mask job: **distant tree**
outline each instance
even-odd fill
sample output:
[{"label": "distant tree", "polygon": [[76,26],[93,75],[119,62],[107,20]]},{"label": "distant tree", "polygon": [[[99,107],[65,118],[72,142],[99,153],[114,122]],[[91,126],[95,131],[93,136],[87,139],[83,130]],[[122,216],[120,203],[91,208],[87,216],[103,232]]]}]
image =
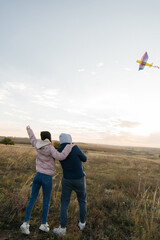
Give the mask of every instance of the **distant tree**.
[{"label": "distant tree", "polygon": [[54,141],[54,146],[57,150],[60,146],[60,142],[58,141]]},{"label": "distant tree", "polygon": [[15,143],[11,138],[7,137],[3,138],[0,142],[2,144],[11,145],[15,145]]}]

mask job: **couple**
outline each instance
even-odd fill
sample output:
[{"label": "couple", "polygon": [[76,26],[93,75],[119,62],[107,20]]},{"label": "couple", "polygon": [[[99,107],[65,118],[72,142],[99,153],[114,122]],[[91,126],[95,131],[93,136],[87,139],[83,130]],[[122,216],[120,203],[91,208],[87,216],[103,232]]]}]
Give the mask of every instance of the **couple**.
[{"label": "couple", "polygon": [[50,201],[52,189],[52,177],[55,172],[55,159],[60,161],[63,170],[62,187],[61,199],[60,220],[60,224],[59,228],[56,228],[52,231],[56,234],[63,237],[66,233],[67,215],[70,198],[73,189],[76,192],[79,204],[80,214],[80,220],[78,225],[81,231],[84,229],[86,222],[86,190],[85,175],[81,161],[86,162],[87,158],[79,148],[78,146],[72,144],[72,139],[70,135],[62,133],[59,137],[60,141],[60,147],[57,151],[52,145],[51,134],[47,131],[40,132],[41,140],[37,140],[30,126],[26,127],[30,140],[31,144],[36,148],[36,174],[33,180],[32,188],[32,192],[27,206],[24,221],[24,223],[20,226],[21,232],[28,235],[30,233],[29,228],[29,221],[33,207],[37,199],[41,185],[43,192],[43,205],[41,219],[41,224],[39,229],[46,232],[49,232],[49,226],[47,222]]}]

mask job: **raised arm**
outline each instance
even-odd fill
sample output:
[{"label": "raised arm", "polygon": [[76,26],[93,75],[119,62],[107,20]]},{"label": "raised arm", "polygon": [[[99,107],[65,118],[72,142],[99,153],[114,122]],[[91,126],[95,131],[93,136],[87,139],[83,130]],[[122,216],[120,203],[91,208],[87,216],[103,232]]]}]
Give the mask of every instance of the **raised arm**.
[{"label": "raised arm", "polygon": [[67,144],[63,150],[62,152],[58,152],[53,146],[50,146],[51,152],[52,157],[56,159],[57,160],[63,161],[61,160],[63,160],[68,156],[72,149],[73,145],[71,144]]},{"label": "raised arm", "polygon": [[35,147],[36,147],[37,140],[31,128],[29,127],[31,126],[27,126],[26,129],[30,139],[31,144]]}]

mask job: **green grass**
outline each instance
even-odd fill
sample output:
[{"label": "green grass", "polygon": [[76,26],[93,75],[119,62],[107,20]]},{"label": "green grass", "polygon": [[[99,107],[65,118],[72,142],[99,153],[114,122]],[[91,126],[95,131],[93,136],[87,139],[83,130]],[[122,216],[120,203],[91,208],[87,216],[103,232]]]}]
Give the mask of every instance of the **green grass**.
[{"label": "green grass", "polygon": [[[72,194],[68,215],[67,236],[63,239],[74,240],[160,240],[160,158],[159,159],[160,149],[119,147],[115,147],[81,144],[80,147],[86,154],[88,158],[88,162],[83,165],[86,173],[87,187],[87,222],[85,230],[82,232],[78,229],[77,225],[79,218],[79,210],[76,195]],[[61,185],[62,169],[57,161],[57,171],[53,179],[53,189],[48,220],[51,229],[50,233],[41,233],[38,229],[41,222],[42,192],[40,194],[32,213],[30,223],[30,228],[31,234],[25,237],[20,233],[19,228],[23,221],[26,206],[30,195],[32,182],[35,172],[35,149],[29,145],[20,145],[10,146],[0,145],[0,227],[1,231],[0,235],[0,239],[39,239],[61,239],[52,234],[52,229],[59,225]]]}]

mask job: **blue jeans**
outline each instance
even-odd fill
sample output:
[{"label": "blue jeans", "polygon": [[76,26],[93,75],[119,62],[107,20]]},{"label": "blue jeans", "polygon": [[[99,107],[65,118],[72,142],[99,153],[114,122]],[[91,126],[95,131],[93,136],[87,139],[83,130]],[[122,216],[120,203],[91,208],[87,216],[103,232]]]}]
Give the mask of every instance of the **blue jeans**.
[{"label": "blue jeans", "polygon": [[36,201],[39,194],[40,187],[42,186],[43,194],[43,205],[41,219],[41,223],[44,224],[47,222],[49,207],[50,200],[52,191],[52,176],[51,176],[37,172],[34,178],[32,186],[32,192],[27,206],[25,215],[24,222],[28,222],[30,218],[33,207]]},{"label": "blue jeans", "polygon": [[85,177],[84,177],[80,179],[68,179],[62,178],[62,183],[61,181],[62,186],[61,201],[60,220],[60,224],[62,228],[65,228],[67,223],[67,216],[68,208],[72,191],[72,190],[76,192],[79,204],[80,216],[80,220],[83,224],[86,220],[86,186]]}]

